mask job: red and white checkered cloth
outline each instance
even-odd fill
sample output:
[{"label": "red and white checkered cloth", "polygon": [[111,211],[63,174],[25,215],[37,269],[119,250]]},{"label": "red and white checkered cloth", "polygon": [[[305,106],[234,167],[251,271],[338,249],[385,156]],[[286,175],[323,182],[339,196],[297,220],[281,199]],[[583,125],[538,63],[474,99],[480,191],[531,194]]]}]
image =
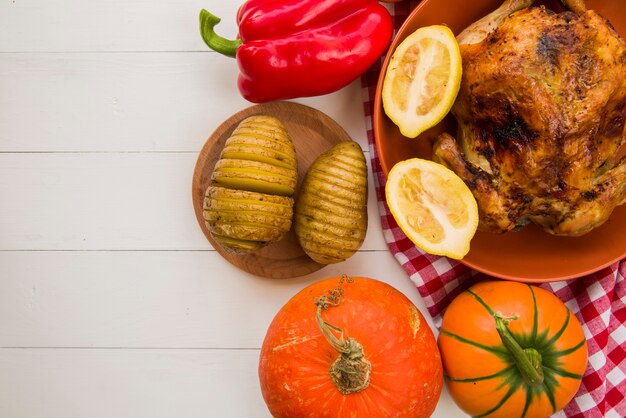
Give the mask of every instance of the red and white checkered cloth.
[{"label": "red and white checkered cloth", "polygon": [[[567,417],[594,418],[607,417],[622,418],[626,416],[626,258],[591,275],[574,280],[546,283],[541,286],[557,295],[581,321],[587,338],[589,354],[588,365],[580,388],[574,399],[554,417]],[[440,327],[443,312],[454,297],[475,283],[488,277],[454,260],[422,253],[399,229],[386,204],[384,194],[385,178],[376,151],[372,126],[372,116],[375,91],[381,67],[379,63],[362,76],[363,95],[369,147],[380,216],[384,237],[391,252],[408,274],[410,279],[417,287],[436,326]],[[397,31],[417,2],[405,1],[388,5]]]}]

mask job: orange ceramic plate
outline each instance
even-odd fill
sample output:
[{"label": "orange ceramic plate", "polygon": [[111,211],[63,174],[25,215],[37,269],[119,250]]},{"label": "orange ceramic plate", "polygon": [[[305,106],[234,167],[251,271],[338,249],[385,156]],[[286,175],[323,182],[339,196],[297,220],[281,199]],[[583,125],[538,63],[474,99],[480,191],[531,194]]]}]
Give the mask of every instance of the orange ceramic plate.
[{"label": "orange ceramic plate", "polygon": [[[518,232],[512,232],[501,235],[479,231],[472,240],[471,249],[462,262],[470,267],[495,277],[530,282],[542,282],[571,279],[592,273],[626,256],[626,204],[615,209],[611,217],[605,224],[582,237],[555,237],[531,225]],[[403,137],[397,128],[385,114],[381,103],[382,76],[380,76],[376,92],[373,125],[375,141],[383,171],[385,175],[396,162],[412,157],[430,158],[432,145],[437,135],[445,130],[454,134],[456,127],[454,119],[450,116],[437,126],[414,139]],[[446,24],[457,34],[470,24],[501,5],[501,0],[450,0],[446,1],[432,0],[423,0],[413,11],[400,29],[391,46],[390,52],[404,39],[419,27],[435,24]],[[595,10],[608,19],[622,36],[626,36],[626,2],[610,0],[586,0],[587,7]],[[560,10],[557,1],[537,2],[555,10]],[[383,64],[382,75],[390,57],[390,53]]]}]

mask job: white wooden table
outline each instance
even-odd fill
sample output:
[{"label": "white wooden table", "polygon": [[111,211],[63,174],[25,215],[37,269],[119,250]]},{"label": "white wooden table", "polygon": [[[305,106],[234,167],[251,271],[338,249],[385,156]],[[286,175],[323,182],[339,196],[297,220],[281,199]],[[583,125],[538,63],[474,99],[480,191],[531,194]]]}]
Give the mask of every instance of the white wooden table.
[{"label": "white wooden table", "polygon": [[[369,197],[369,229],[363,248],[349,260],[304,277],[285,280],[264,279],[245,273],[226,262],[205,239],[195,218],[191,198],[191,179],[199,150],[216,127],[234,113],[252,105],[241,98],[236,88],[237,63],[208,50],[199,36],[198,12],[203,7],[223,18],[216,30],[227,38],[236,36],[235,12],[240,2],[175,0],[161,1],[1,0],[0,9],[0,418],[48,418],[269,417],[258,386],[257,367],[259,348],[272,317],[292,295],[315,280],[344,273],[369,276],[388,282],[403,292],[427,315],[416,289],[388,251],[381,232],[372,182]],[[295,101],[317,108],[335,119],[368,152],[359,81],[334,94]],[[434,417],[464,416],[444,392]]]}]

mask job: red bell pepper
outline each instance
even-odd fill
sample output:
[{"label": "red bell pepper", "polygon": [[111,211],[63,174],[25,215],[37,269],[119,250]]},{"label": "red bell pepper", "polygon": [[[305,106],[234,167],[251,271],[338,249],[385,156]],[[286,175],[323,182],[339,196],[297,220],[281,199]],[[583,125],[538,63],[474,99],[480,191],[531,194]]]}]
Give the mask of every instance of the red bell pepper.
[{"label": "red bell pepper", "polygon": [[386,50],[391,40],[393,29],[391,16],[386,8],[374,0],[249,0],[240,7],[237,16],[239,35],[236,40],[228,40],[216,34],[214,28],[221,20],[204,9],[200,14],[201,35],[210,48],[227,56],[236,57],[240,71],[238,85],[240,92],[245,99],[257,103],[302,97],[318,96],[336,91],[352,82],[367,70]]}]

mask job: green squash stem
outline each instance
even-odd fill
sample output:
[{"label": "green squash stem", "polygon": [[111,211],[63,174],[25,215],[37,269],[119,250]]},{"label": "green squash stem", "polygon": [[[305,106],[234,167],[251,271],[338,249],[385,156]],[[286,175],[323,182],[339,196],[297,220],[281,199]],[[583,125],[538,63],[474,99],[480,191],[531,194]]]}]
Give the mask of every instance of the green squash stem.
[{"label": "green squash stem", "polygon": [[354,339],[349,337],[345,340],[343,330],[325,321],[322,317],[322,311],[332,306],[337,306],[340,301],[340,297],[343,293],[340,281],[340,286],[338,290],[331,292],[330,296],[321,296],[316,301],[317,309],[316,314],[316,318],[319,328],[326,339],[333,349],[339,353],[339,357],[332,364],[329,369],[330,376],[340,392],[345,395],[358,392],[368,387],[370,381],[371,367],[371,363],[364,357],[362,345]]},{"label": "green squash stem", "polygon": [[544,379],[544,375],[542,365],[542,356],[535,348],[522,348],[515,338],[510,332],[508,328],[508,323],[512,320],[517,319],[517,317],[504,317],[501,313],[495,312],[494,316],[496,323],[496,329],[505,347],[509,352],[522,376],[527,383],[532,386],[542,385]]},{"label": "green squash stem", "polygon": [[222,37],[215,32],[214,28],[221,20],[220,18],[215,16],[206,10],[202,9],[199,16],[200,22],[200,29],[202,38],[208,47],[217,52],[230,57],[235,57],[237,49],[242,43],[241,39],[230,40]]}]

